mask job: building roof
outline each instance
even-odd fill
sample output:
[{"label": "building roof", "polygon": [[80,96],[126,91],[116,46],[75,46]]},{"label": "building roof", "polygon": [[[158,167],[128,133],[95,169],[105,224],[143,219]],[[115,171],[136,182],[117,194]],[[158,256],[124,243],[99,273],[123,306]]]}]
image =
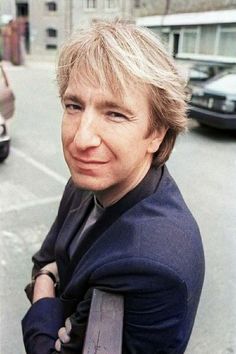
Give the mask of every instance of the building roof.
[{"label": "building roof", "polygon": [[136,23],[139,25],[148,27],[161,26],[173,26],[210,24],[236,23],[236,10],[222,10],[220,11],[213,11],[201,12],[189,13],[171,14],[160,16],[153,16],[141,17],[137,18]]}]

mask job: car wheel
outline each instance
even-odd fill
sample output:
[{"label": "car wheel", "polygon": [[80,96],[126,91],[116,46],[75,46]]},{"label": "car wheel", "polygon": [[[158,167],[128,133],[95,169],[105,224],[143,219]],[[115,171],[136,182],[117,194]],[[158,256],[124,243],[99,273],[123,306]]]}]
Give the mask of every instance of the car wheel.
[{"label": "car wheel", "polygon": [[4,161],[8,156],[10,151],[10,144],[9,142],[7,143],[2,147],[0,149],[0,163]]}]

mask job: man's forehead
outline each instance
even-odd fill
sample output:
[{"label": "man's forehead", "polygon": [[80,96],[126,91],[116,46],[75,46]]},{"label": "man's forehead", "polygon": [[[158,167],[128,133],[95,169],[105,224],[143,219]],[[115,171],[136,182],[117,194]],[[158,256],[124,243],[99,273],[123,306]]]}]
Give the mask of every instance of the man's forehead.
[{"label": "man's forehead", "polygon": [[112,87],[106,82],[102,84],[93,80],[93,81],[86,78],[76,77],[71,77],[66,88],[65,95],[86,96],[91,91],[95,92],[98,98],[105,101],[111,101],[120,102],[121,104],[125,104],[128,91],[128,88],[124,87]]},{"label": "man's forehead", "polygon": [[107,95],[113,95],[113,91],[106,83],[102,84],[99,81],[98,83],[95,77],[94,80],[89,80],[86,78],[70,78],[69,82],[68,83],[67,89],[72,90],[81,90],[81,88],[87,88],[92,90],[101,92],[101,94]]}]

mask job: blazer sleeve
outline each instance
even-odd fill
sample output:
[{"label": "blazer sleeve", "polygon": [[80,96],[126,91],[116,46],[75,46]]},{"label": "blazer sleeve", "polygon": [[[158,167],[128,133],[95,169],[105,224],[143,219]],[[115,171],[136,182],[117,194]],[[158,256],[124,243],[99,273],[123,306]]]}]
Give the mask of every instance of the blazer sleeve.
[{"label": "blazer sleeve", "polygon": [[70,178],[67,183],[61,200],[56,218],[51,227],[40,249],[32,258],[34,264],[33,273],[49,263],[55,261],[55,252],[54,247],[60,230],[63,224],[70,209],[75,189],[74,185],[71,178]]},{"label": "blazer sleeve", "polygon": [[[33,304],[28,311],[22,321],[22,329],[25,348],[27,354],[59,354],[55,349],[55,342],[58,337],[58,330],[65,325],[64,312],[62,302],[57,298],[44,298]],[[68,344],[63,344],[60,353],[63,354],[80,354],[82,351],[85,334],[92,295],[92,288],[87,291],[87,292],[83,300],[78,304],[76,312],[70,317],[72,328],[70,335],[71,339]]]},{"label": "blazer sleeve", "polygon": [[70,342],[62,345],[61,354],[78,354],[82,352],[83,345],[93,290],[95,288],[114,293],[124,294],[124,315],[123,354],[131,354],[135,353],[144,354],[149,353],[182,354],[181,347],[181,341],[186,338],[181,338],[180,327],[186,312],[186,305],[187,297],[185,284],[178,278],[174,272],[162,266],[146,260],[142,262],[135,260],[131,262],[130,259],[108,264],[97,270],[91,278],[90,286],[83,300],[78,305],[76,311],[70,317],[72,328],[70,336],[71,338]]},{"label": "blazer sleeve", "polygon": [[25,348],[27,354],[48,354],[57,353],[55,349],[55,342],[58,336],[58,331],[60,327],[64,326],[64,316],[63,307],[60,300],[57,298],[43,298],[33,304],[29,310],[26,314],[22,321],[22,326],[23,336]]}]

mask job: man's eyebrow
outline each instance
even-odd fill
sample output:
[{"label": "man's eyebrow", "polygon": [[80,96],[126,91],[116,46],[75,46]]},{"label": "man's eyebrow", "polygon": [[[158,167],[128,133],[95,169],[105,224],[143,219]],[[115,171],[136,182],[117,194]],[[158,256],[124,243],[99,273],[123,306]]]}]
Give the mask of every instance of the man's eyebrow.
[{"label": "man's eyebrow", "polygon": [[70,100],[74,102],[79,103],[82,101],[81,98],[74,94],[66,93],[62,96],[62,100],[64,101],[65,100]]}]

